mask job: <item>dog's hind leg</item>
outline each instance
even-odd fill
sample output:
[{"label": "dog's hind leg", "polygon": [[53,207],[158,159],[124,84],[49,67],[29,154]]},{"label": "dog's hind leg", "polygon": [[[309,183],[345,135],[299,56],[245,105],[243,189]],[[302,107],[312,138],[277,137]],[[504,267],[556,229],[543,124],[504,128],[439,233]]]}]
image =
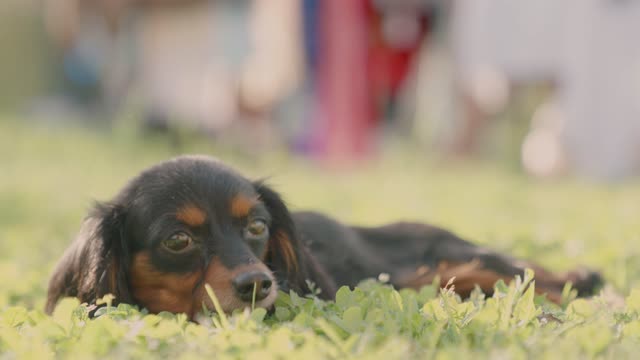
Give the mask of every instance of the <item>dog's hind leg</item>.
[{"label": "dog's hind leg", "polygon": [[494,291],[494,285],[499,279],[509,283],[517,275],[523,276],[526,268],[532,269],[535,274],[536,293],[545,294],[549,300],[559,304],[562,300],[562,292],[566,283],[570,282],[578,292],[578,296],[584,296],[591,295],[603,282],[601,276],[596,272],[580,269],[564,273],[553,273],[536,264],[509,258],[495,253],[481,251],[467,258],[458,253],[450,259],[439,260],[437,267],[420,266],[413,273],[406,273],[396,277],[393,282],[398,287],[407,287],[417,289],[433,283],[434,279],[438,276],[441,288],[450,283],[454,291],[464,298],[468,297],[477,285],[486,295],[492,295]]}]

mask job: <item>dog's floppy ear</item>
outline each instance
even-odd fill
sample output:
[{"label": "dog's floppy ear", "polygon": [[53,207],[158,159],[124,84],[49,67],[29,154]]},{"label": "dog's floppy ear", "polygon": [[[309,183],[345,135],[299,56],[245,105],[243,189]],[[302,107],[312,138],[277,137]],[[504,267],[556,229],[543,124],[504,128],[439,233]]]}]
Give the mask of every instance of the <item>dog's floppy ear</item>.
[{"label": "dog's floppy ear", "polygon": [[114,294],[116,302],[132,302],[128,287],[127,272],[127,267],[129,263],[129,252],[124,237],[124,221],[125,213],[123,207],[117,204],[99,203],[94,208],[84,222],[79,233],[74,242],[66,251],[56,268],[49,284],[46,312],[51,313],[54,309],[57,302],[61,297],[69,296],[76,297],[82,302],[92,304],[106,294]]},{"label": "dog's floppy ear", "polygon": [[321,296],[329,298],[335,291],[334,287],[315,260],[301,243],[289,210],[278,193],[265,185],[263,181],[258,181],[253,184],[261,199],[266,206],[272,218],[272,223],[270,229],[270,237],[265,258],[265,263],[274,273],[279,283],[280,289],[284,291],[293,290],[301,294],[311,293],[307,280],[311,281],[322,290]]},{"label": "dog's floppy ear", "polygon": [[101,204],[96,207],[95,211],[101,221],[98,230],[99,235],[96,240],[101,243],[101,260],[97,265],[95,273],[96,277],[95,294],[96,298],[100,298],[107,294],[113,294],[118,302],[132,303],[132,299],[130,295],[128,283],[127,272],[130,261],[130,256],[128,243],[126,242],[124,229],[125,217],[125,210],[121,205]]}]

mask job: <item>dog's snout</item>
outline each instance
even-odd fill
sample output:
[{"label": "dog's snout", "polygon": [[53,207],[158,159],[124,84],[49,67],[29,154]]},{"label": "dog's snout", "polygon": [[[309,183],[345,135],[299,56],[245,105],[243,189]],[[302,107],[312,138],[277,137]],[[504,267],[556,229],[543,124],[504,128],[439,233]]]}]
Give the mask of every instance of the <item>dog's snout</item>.
[{"label": "dog's snout", "polygon": [[269,275],[262,271],[251,271],[242,273],[235,277],[232,282],[235,292],[240,299],[246,302],[252,301],[255,287],[255,300],[258,301],[267,297],[271,291],[272,281]]}]

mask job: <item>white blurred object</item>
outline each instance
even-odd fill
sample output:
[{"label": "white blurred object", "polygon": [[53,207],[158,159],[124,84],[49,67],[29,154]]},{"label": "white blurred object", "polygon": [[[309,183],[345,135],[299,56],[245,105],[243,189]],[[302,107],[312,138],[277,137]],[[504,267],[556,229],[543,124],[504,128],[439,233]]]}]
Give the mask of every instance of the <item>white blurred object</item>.
[{"label": "white blurred object", "polygon": [[215,131],[229,126],[231,122],[241,117],[244,110],[268,111],[300,82],[302,62],[299,34],[299,11],[296,0],[253,1],[249,0],[227,0],[210,2],[196,2],[180,6],[147,8],[139,14],[138,23],[139,62],[137,83],[144,103],[156,111],[174,118],[193,122],[198,127]]},{"label": "white blurred object", "polygon": [[299,3],[295,0],[272,0],[268,1],[254,1],[250,22],[250,38],[252,46],[252,52],[243,67],[240,83],[240,90],[246,105],[256,109],[263,109],[271,107],[278,101],[290,93],[301,81],[303,70],[303,55],[300,49],[302,45]]},{"label": "white blurred object", "polygon": [[248,34],[248,3],[243,1],[236,4],[222,1],[214,4],[206,2],[177,7],[149,7],[140,13],[138,19],[138,65],[135,72],[137,76],[136,81],[143,102],[145,106],[172,119],[186,120],[207,129],[214,130],[226,126],[235,116],[235,99],[236,77],[240,70],[239,66],[249,53]]},{"label": "white blurred object", "polygon": [[468,94],[472,96],[480,108],[486,113],[493,114],[499,111],[505,107],[509,99],[510,92],[509,85],[509,79],[497,68],[489,66],[478,66],[468,73],[469,74],[467,78],[461,80]]},{"label": "white blurred object", "polygon": [[561,135],[564,129],[565,118],[561,110],[557,104],[551,103],[547,103],[540,106],[533,115],[531,123],[531,129],[523,141],[521,157],[523,166],[526,172],[537,177],[545,178],[554,176],[563,172],[566,167],[565,151],[561,139]]},{"label": "white blurred object", "polygon": [[464,79],[475,71],[493,67],[504,73],[511,80],[523,80],[547,76],[557,70],[562,40],[558,35],[562,33],[564,15],[567,10],[566,2],[554,0],[534,0],[524,1],[502,0],[475,0],[471,1],[456,1],[453,7],[451,22],[452,48],[455,62]]},{"label": "white blurred object", "polygon": [[569,158],[573,167],[581,174],[602,179],[618,179],[639,173],[640,164],[640,48],[638,41],[640,30],[640,1],[570,0],[566,2],[574,9],[567,20],[567,28],[560,80],[560,100],[567,112],[567,121],[563,139],[566,144]]},{"label": "white blurred object", "polygon": [[[484,92],[475,88],[475,78],[486,78],[481,73],[489,68],[506,75],[507,84],[518,83],[525,84],[551,80],[556,84],[557,97],[554,101],[563,109],[565,119],[561,133],[536,124],[522,146],[524,166],[533,173],[547,174],[563,161],[577,173],[593,178],[604,179],[617,179],[640,173],[640,47],[637,42],[640,31],[640,1],[600,0],[536,0],[524,1],[502,0],[455,1],[451,24],[453,57],[459,82],[467,93],[473,95],[477,104],[482,104]],[[559,157],[560,149],[564,149],[565,159]]]}]

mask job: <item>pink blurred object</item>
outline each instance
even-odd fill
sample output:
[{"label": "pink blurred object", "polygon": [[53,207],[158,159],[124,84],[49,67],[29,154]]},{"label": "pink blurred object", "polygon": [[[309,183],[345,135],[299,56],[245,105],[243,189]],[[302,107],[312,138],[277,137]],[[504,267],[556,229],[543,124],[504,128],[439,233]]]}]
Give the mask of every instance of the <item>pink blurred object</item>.
[{"label": "pink blurred object", "polygon": [[394,101],[409,71],[427,29],[427,15],[411,7],[380,6],[368,0],[343,1],[339,0],[320,1],[319,10],[319,28],[318,75],[316,82],[318,97],[312,123],[312,147],[324,163],[332,167],[342,167],[352,165],[372,155],[375,151],[375,142],[380,122],[384,119],[386,107]]},{"label": "pink blurred object", "polygon": [[345,165],[367,154],[372,148],[372,133],[373,125],[370,100],[367,95],[367,75],[366,71],[367,51],[367,30],[365,0],[344,1],[340,0],[325,0],[320,5],[318,80],[318,102],[314,118],[315,133],[315,147],[321,157],[331,165]]}]

